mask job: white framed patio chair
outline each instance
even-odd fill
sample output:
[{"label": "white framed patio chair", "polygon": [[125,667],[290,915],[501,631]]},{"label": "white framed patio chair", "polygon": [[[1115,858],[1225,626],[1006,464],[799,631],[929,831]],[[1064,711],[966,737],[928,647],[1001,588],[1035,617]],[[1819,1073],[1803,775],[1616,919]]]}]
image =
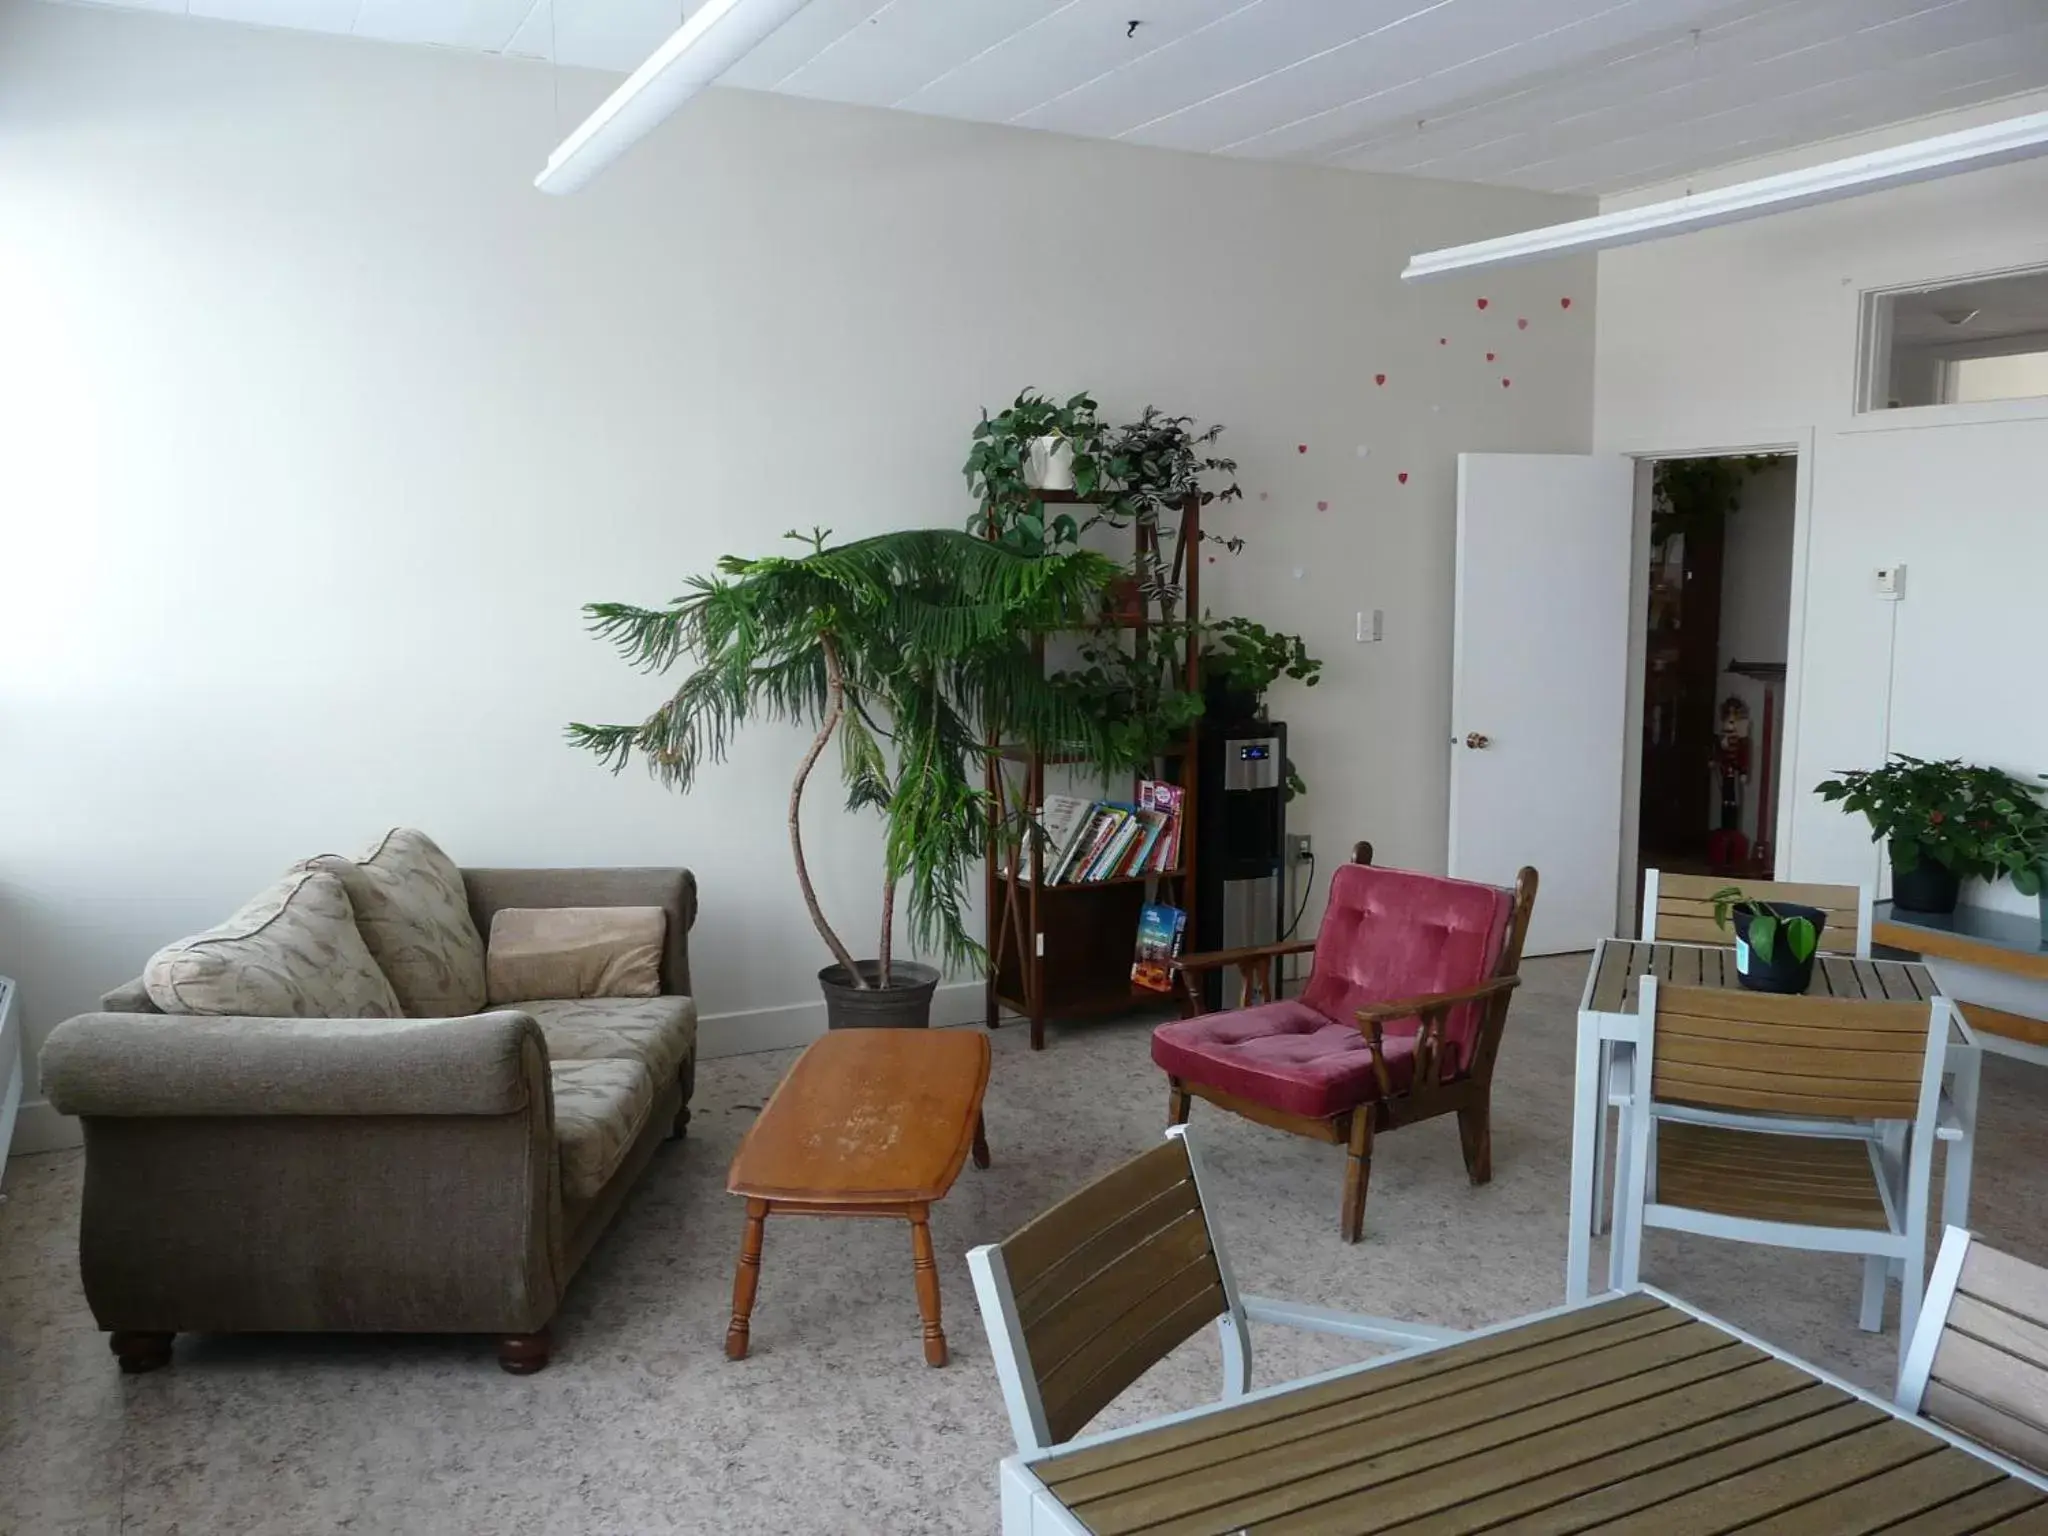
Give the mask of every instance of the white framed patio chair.
[{"label": "white framed patio chair", "polygon": [[[1737,877],[1668,873],[1652,867],[1644,872],[1640,941],[1729,946],[1734,934],[1715,923],[1713,895],[1730,885],[1739,885],[1745,894],[1760,900],[1794,902],[1818,908],[1827,913],[1816,952],[1868,960],[1872,944],[1874,891],[1867,886],[1741,880]],[[1609,1146],[1606,1108],[1620,1111],[1615,1131],[1617,1147],[1626,1132],[1633,1085],[1627,1063],[1617,1064],[1613,1042],[1601,1042],[1599,1072],[1604,1106],[1594,1144],[1593,1229],[1596,1236],[1606,1227],[1600,1194],[1607,1186]]]},{"label": "white framed patio chair", "polygon": [[1901,1275],[1901,1353],[1916,1324],[1923,1286],[1932,1151],[1950,1011],[1949,1002],[1879,1002],[1668,985],[1647,977],[1640,985],[1646,1084],[1638,1083],[1622,1162],[1623,1197],[1617,1206],[1618,1282],[1623,1289],[1638,1284],[1643,1230],[1655,1227],[1759,1244],[1864,1256],[1862,1328],[1879,1330],[1888,1272]]},{"label": "white framed patio chair", "polygon": [[1211,1323],[1219,1329],[1224,1400],[1244,1395],[1251,1377],[1250,1321],[1403,1346],[1455,1342],[1458,1331],[1239,1294],[1223,1247],[1209,1217],[1200,1158],[1185,1124],[1168,1128],[1165,1143],[1117,1167],[1040,1215],[1003,1242],[972,1248],[966,1257],[1019,1452],[1031,1453],[1071,1439],[1150,1367]]},{"label": "white framed patio chair", "polygon": [[2048,1473],[2048,1270],[1976,1242],[1968,1229],[1949,1226],[1928,1281],[1927,1296],[1904,1356],[1895,1397],[1897,1406],[1962,1435],[2037,1472]]}]

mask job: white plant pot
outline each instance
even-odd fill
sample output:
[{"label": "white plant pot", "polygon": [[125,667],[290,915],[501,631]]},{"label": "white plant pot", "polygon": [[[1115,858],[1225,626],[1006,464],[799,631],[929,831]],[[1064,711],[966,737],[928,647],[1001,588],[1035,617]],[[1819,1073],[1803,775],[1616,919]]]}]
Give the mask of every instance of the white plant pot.
[{"label": "white plant pot", "polygon": [[1029,440],[1025,457],[1024,477],[1027,487],[1034,489],[1064,491],[1074,488],[1072,443],[1057,435],[1046,435]]}]

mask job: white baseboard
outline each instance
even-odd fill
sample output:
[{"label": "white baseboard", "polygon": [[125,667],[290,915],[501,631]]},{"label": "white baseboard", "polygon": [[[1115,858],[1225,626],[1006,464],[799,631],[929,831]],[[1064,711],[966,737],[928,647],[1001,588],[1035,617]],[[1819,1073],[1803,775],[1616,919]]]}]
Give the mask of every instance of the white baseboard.
[{"label": "white baseboard", "polygon": [[[701,1016],[698,1031],[699,1060],[800,1047],[824,1035],[827,1027],[823,998],[805,1003]],[[978,981],[940,985],[933,998],[931,1020],[933,1027],[948,1027],[984,1021],[985,985]]]},{"label": "white baseboard", "polygon": [[38,1099],[21,1103],[9,1155],[17,1155],[66,1149],[82,1145],[82,1130],[76,1118],[56,1112],[47,1101]]},{"label": "white baseboard", "polygon": [[[700,1060],[801,1047],[826,1033],[825,1005],[821,999],[806,1003],[704,1016],[699,1022],[698,1048]],[[13,1137],[11,1155],[67,1149],[82,1144],[82,1131],[76,1118],[58,1113],[44,1100],[22,1102]],[[983,1022],[986,990],[981,982],[964,982],[939,986],[932,1003],[932,1026],[946,1027]]]}]

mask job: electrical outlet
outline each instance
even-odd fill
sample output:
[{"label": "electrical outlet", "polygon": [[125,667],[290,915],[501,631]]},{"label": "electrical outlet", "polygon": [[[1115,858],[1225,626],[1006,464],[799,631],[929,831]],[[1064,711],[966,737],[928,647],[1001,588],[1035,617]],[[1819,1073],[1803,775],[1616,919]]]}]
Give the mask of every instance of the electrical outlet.
[{"label": "electrical outlet", "polygon": [[1287,834],[1287,855],[1289,863],[1300,864],[1311,862],[1313,857],[1311,838],[1309,834]]},{"label": "electrical outlet", "polygon": [[1903,564],[1896,564],[1876,569],[1874,576],[1874,588],[1876,595],[1883,599],[1897,601],[1902,600],[1906,569]]},{"label": "electrical outlet", "polygon": [[1360,610],[1356,615],[1356,639],[1358,643],[1377,643],[1383,639],[1384,629],[1384,617],[1383,610],[1376,609],[1368,611]]}]

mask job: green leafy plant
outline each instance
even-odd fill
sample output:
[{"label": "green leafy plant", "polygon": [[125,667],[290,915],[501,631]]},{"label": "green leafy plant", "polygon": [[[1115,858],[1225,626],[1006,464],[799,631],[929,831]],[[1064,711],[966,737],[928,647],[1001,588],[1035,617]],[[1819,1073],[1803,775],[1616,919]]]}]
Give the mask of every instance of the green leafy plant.
[{"label": "green leafy plant", "polygon": [[[1138,419],[1106,435],[1101,462],[1105,492],[1101,520],[1137,529],[1135,571],[1143,596],[1158,603],[1163,617],[1170,622],[1177,617],[1184,577],[1183,564],[1197,552],[1172,546],[1162,535],[1165,518],[1194,496],[1202,506],[1241,499],[1242,491],[1236,481],[1236,462],[1211,451],[1225,429],[1216,424],[1196,432],[1192,416],[1168,416],[1149,404]],[[1235,553],[1244,547],[1240,537],[1205,532],[1203,539]]]},{"label": "green leafy plant", "polygon": [[1652,483],[1651,537],[1653,545],[1660,545],[1673,534],[1702,529],[1741,509],[1742,488],[1751,477],[1778,462],[1776,455],[1728,455],[1699,458],[1662,459],[1655,462]]},{"label": "green leafy plant", "polygon": [[[2014,865],[2048,826],[2036,789],[2001,769],[1965,764],[1959,759],[1930,761],[1897,752],[1881,768],[1845,771],[1816,785],[1816,792],[1826,801],[1863,815],[1870,825],[1872,842],[1889,839],[1891,861],[1898,872],[1912,872],[1925,857],[1964,878],[2013,874]],[[2015,875],[2015,886],[2027,889]]]},{"label": "green leafy plant", "polygon": [[1205,680],[1214,679],[1232,690],[1261,697],[1283,676],[1313,687],[1319,680],[1323,662],[1309,655],[1301,636],[1277,632],[1246,618],[1235,617],[1204,624],[1201,664]]},{"label": "green leafy plant", "polygon": [[1793,959],[1802,962],[1811,959],[1817,949],[1819,933],[1814,923],[1802,915],[1785,916],[1769,902],[1745,896],[1738,886],[1727,886],[1712,895],[1717,925],[1724,929],[1732,928],[1732,914],[1739,908],[1750,914],[1746,941],[1759,960],[1766,964],[1773,963],[1778,936],[1782,933]]},{"label": "green leafy plant", "polygon": [[1150,771],[1159,757],[1183,749],[1185,734],[1205,712],[1202,694],[1185,689],[1180,680],[1179,664],[1186,626],[1172,623],[1128,632],[1105,626],[1088,630],[1079,641],[1079,665],[1054,673],[1054,682],[1099,723],[1113,770]]},{"label": "green leafy plant", "polygon": [[880,985],[888,986],[897,890],[904,883],[913,938],[952,964],[985,964],[984,952],[965,930],[968,869],[983,855],[991,808],[981,781],[990,740],[1021,742],[1110,765],[1121,749],[1075,691],[1045,676],[1033,638],[1096,611],[1116,565],[1095,553],[1028,554],[954,530],[909,530],[833,546],[822,529],[788,536],[804,546],[799,555],[720,559],[715,576],[691,578],[684,595],[660,610],[602,602],[585,607],[591,629],[642,671],[689,670],[670,695],[638,724],[571,724],[568,739],[620,771],[637,753],[659,781],[687,792],[705,763],[723,761],[735,732],[752,721],[790,721],[813,731],[789,793],[786,823],[797,878],[810,919],[835,959],[865,987],[854,958],[820,907],[805,855],[799,812],[811,771],[836,736],[849,810],[878,812],[886,823],[879,957]]},{"label": "green leafy plant", "polygon": [[2038,896],[2044,888],[2044,870],[2048,870],[2048,808],[2040,799],[2040,788],[1992,769],[1978,769],[1975,774],[1996,774],[2010,781],[2006,784],[1980,780],[1990,823],[1982,838],[1981,856],[1993,875],[2004,874],[2022,895]]},{"label": "green leafy plant", "polygon": [[985,412],[975,428],[963,473],[980,506],[970,523],[970,530],[1022,552],[1060,552],[1073,548],[1083,527],[1100,515],[1091,513],[1086,522],[1065,511],[1047,518],[1045,504],[1026,483],[1025,468],[1033,439],[1050,436],[1062,439],[1071,446],[1075,495],[1084,498],[1093,496],[1101,485],[1103,432],[1094,398],[1079,392],[1060,404],[1028,388],[1007,408],[992,418]]}]

